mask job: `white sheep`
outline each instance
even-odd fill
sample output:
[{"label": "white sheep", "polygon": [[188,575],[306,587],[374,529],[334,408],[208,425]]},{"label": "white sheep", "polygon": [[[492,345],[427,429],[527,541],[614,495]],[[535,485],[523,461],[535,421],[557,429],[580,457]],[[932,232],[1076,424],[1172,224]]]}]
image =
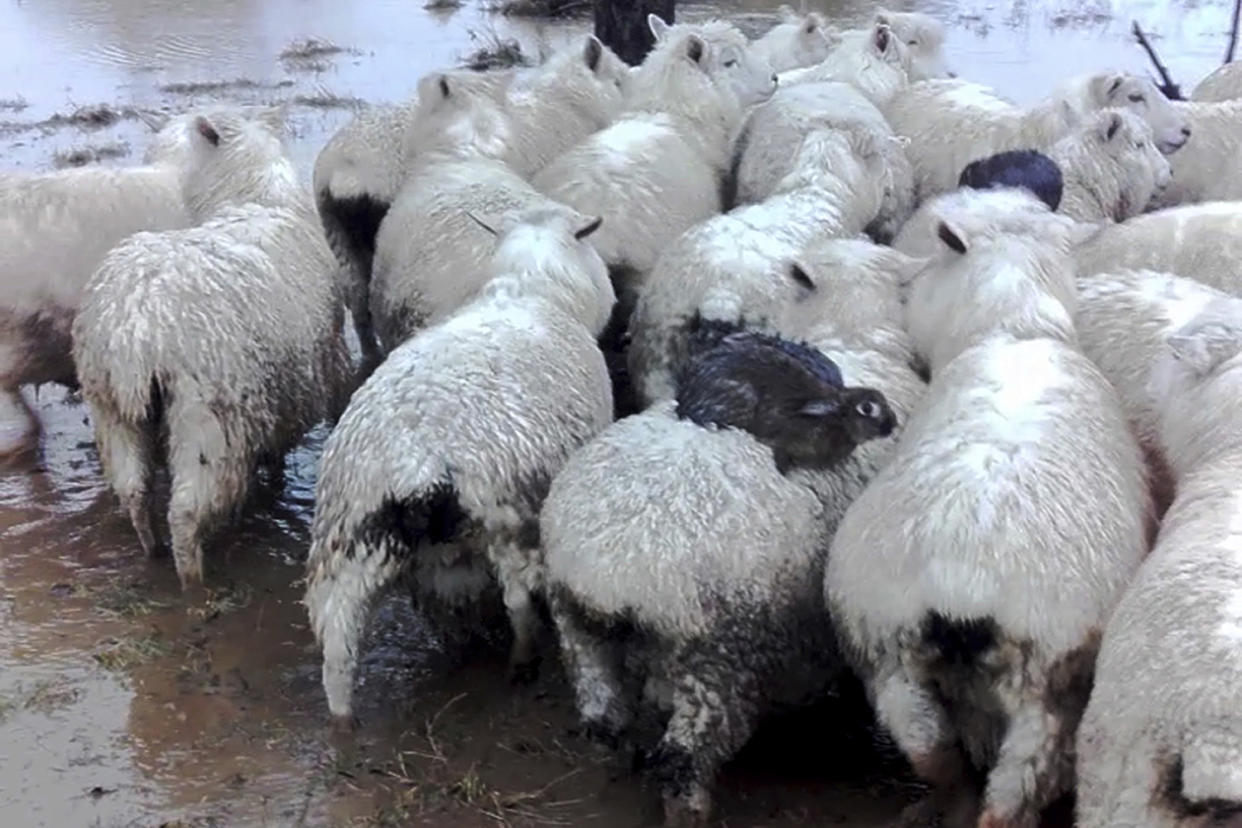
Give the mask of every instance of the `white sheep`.
[{"label": "white sheep", "polygon": [[919,207],[905,224],[892,242],[893,248],[910,257],[918,259],[929,257],[937,253],[943,244],[936,235],[936,227],[941,212],[946,210],[955,212],[970,209],[973,203],[980,202],[997,217],[1006,216],[1020,220],[1021,216],[1029,214],[1040,215],[1046,210],[1046,204],[1026,188],[1002,186],[990,189],[978,189],[963,187],[931,198]]},{"label": "white sheep", "polygon": [[358,650],[373,599],[397,578],[411,577],[416,599],[451,637],[464,628],[449,621],[455,613],[484,616],[503,600],[513,632],[512,661],[515,677],[529,674],[536,621],[530,595],[540,588],[538,513],[550,482],[570,454],[612,421],[612,397],[606,366],[595,340],[607,321],[615,298],[603,263],[587,239],[601,224],[560,206],[508,213],[489,267],[492,277],[475,300],[395,349],[358,390],[326,443],[316,493],[305,602],[324,658],[323,681],[331,713],[340,721],[350,721]]},{"label": "white sheep", "polygon": [[1238,644],[1242,579],[1242,542],[1236,519],[1242,505],[1237,479],[1242,456],[1242,422],[1237,413],[1242,402],[1242,303],[1231,297],[1213,302],[1167,336],[1149,385],[1153,406],[1161,412],[1160,434],[1176,477],[1177,495],[1162,524],[1158,541],[1104,628],[1092,694],[1077,737],[1077,824],[1084,828],[1139,827],[1237,826],[1242,813],[1242,707],[1237,696],[1242,679],[1242,648]]},{"label": "white sheep", "polygon": [[457,160],[445,159],[421,168],[399,192],[378,230],[368,306],[381,351],[387,354],[419,330],[437,323],[473,297],[486,282],[496,238],[470,218],[470,213],[499,215],[511,210],[554,204],[504,163],[489,159]]},{"label": "white sheep", "polygon": [[809,83],[840,82],[854,86],[875,106],[883,109],[908,86],[912,55],[903,42],[895,35],[886,23],[878,22],[866,29],[852,34],[822,62],[812,66],[780,73],[781,87]]},{"label": "white sheep", "polygon": [[[605,224],[593,242],[610,268],[632,271],[639,282],[669,243],[691,226],[721,211],[721,184],[730,163],[732,142],[746,108],[771,96],[777,83],[767,61],[753,53],[744,36],[731,24],[721,21],[670,26],[653,13],[647,20],[656,40],[655,47],[633,74],[626,113],[613,125],[591,136],[540,171],[532,181],[537,190],[584,213],[605,216]],[[623,307],[630,307],[635,286],[618,279],[618,296]]]},{"label": "white sheep", "polygon": [[1173,180],[1157,202],[1160,207],[1207,201],[1242,199],[1242,156],[1238,152],[1237,137],[1242,130],[1242,100],[1235,99],[1218,102],[1173,102],[1177,110],[1187,121],[1190,137],[1183,148],[1170,158]]},{"label": "white sheep", "polygon": [[888,25],[894,34],[907,48],[911,56],[909,78],[911,82],[946,77],[954,77],[954,73],[949,70],[943,51],[945,32],[943,24],[931,15],[915,12],[895,12],[881,8],[876,15],[876,22]]},{"label": "white sheep", "polygon": [[[1170,160],[1157,149],[1150,126],[1134,113],[1119,109],[1104,109],[1087,118],[1085,122],[1048,149],[1048,155],[1058,164],[1063,176],[1063,194],[1057,211],[1082,223],[1121,222],[1144,211],[1150,202],[1171,183]],[[1174,158],[1179,158],[1187,151],[1183,149]]]},{"label": "white sheep", "polygon": [[[883,138],[895,139],[895,135],[881,112],[853,86],[839,82],[801,83],[779,89],[770,100],[751,110],[736,142],[734,157],[735,202],[743,204],[761,201],[772,194],[776,186],[790,171],[802,140],[814,129],[867,128]],[[892,185],[874,225],[866,229],[878,241],[889,241],[906,221],[914,207],[913,174],[901,140],[886,140],[877,142],[892,180]]]},{"label": "white sheep", "polygon": [[[891,431],[894,418],[882,395],[869,388],[844,387],[834,365],[810,347],[748,332],[729,335],[694,361],[680,380],[677,397],[617,422],[573,455],[553,482],[539,522],[546,553],[547,594],[567,670],[587,732],[607,745],[637,739],[663,797],[666,825],[705,825],[711,810],[711,791],[718,768],[748,741],[760,716],[774,705],[798,703],[822,693],[841,672],[819,587],[829,530],[818,498],[797,476],[808,467],[829,472],[860,443]],[[651,707],[670,714],[653,748],[634,724]]]},{"label": "white sheep", "polygon": [[128,168],[90,166],[43,173],[9,173],[0,178],[0,398],[22,421],[15,431],[28,432],[37,425],[18,390],[22,384],[55,382],[77,387],[69,333],[84,286],[110,248],[134,232],[187,227],[203,217],[187,208],[181,190],[186,154],[177,149],[181,122],[168,124],[154,140],[148,163]]},{"label": "white sheep", "polygon": [[1242,260],[1242,201],[1221,201],[1175,207],[1136,216],[1122,223],[1107,226],[1082,242],[1076,249],[1075,256],[1079,274],[1084,275],[1128,269],[1150,269],[1190,278],[1235,296],[1242,296],[1242,276],[1237,263]]},{"label": "white sheep", "polygon": [[856,130],[822,130],[810,133],[797,149],[791,171],[770,198],[712,218],[688,230],[665,250],[642,287],[630,324],[629,366],[640,400],[650,403],[669,396],[689,327],[698,319],[735,321],[762,327],[771,325],[778,310],[801,299],[814,290],[814,282],[797,264],[798,257],[820,239],[854,237],[875,218],[883,200],[884,162],[878,148],[881,141],[864,128]]},{"label": "white sheep", "polygon": [[[845,513],[829,549],[825,596],[846,652],[854,658],[878,715],[919,776],[933,785],[933,796],[920,806],[963,821],[974,806],[968,767],[988,774],[979,826],[1035,825],[1041,809],[1073,784],[1073,731],[1087,698],[1098,638],[1109,611],[1143,556],[1150,505],[1141,457],[1113,390],[1103,375],[1073,347],[1073,277],[1066,219],[1044,211],[1007,227],[981,208],[963,213],[943,212],[936,231],[943,251],[912,284],[906,313],[916,346],[931,365],[932,382],[925,399],[909,420],[890,459]],[[921,826],[935,820],[924,811]]]},{"label": "white sheep", "polygon": [[[589,35],[556,52],[541,66],[504,71],[435,73],[422,77],[415,102],[364,112],[331,139],[316,159],[312,182],[327,238],[348,274],[351,287],[350,308],[367,357],[377,356],[368,314],[369,285],[378,229],[404,182],[418,169],[437,162],[446,141],[461,144],[451,149],[460,157],[475,152],[510,165],[519,176],[528,177],[576,142],[608,124],[621,108],[630,72],[624,63],[595,37]],[[479,108],[494,107],[485,118],[480,117]],[[449,126],[452,122],[469,125],[465,129]],[[469,132],[478,128],[484,140]]]},{"label": "white sheep", "polygon": [[822,15],[816,12],[797,13],[790,6],[784,5],[779,8],[780,21],[763,35],[752,42],[753,51],[768,61],[774,71],[779,72],[817,64],[826,58],[830,50],[840,43],[840,33],[834,28],[827,26]]},{"label": "white sheep", "polygon": [[1242,98],[1242,62],[1235,61],[1224,64],[1203,78],[1196,86],[1190,96],[1189,100],[1199,102],[1217,102]]},{"label": "white sheep", "polygon": [[1228,295],[1189,279],[1148,270],[1135,270],[1104,273],[1079,277],[1075,325],[1081,349],[1101,370],[1116,389],[1146,457],[1157,495],[1157,511],[1162,513],[1172,499],[1172,482],[1158,436],[1158,414],[1147,392],[1147,377],[1165,348],[1165,339],[1209,307],[1228,299]]},{"label": "white sheep", "polygon": [[1074,78],[1044,100],[1027,108],[1019,108],[984,85],[957,80],[929,80],[914,84],[896,95],[884,111],[896,133],[911,139],[906,151],[914,168],[916,196],[920,201],[955,188],[960,173],[968,163],[1004,150],[1023,149],[1046,150],[1066,135],[1087,116],[1103,108],[1130,109],[1151,126],[1158,148],[1167,155],[1186,143],[1187,121],[1148,79],[1122,73],[1101,73]]},{"label": "white sheep", "polygon": [[168,517],[174,563],[184,588],[202,582],[202,542],[211,525],[238,512],[260,461],[279,470],[286,452],[318,421],[335,418],[349,393],[350,369],[343,331],[343,308],[332,256],[317,225],[309,193],[303,190],[282,143],[283,109],[253,118],[223,113],[197,117],[185,187],[185,201],[195,214],[212,216],[199,227],[133,234],[111,250],[87,284],[72,330],[73,354],[92,417],[105,475],[130,516],[143,549],[151,555],[157,548],[152,502],[155,467],[166,461],[172,481]]},{"label": "white sheep", "polygon": [[[1076,242],[1096,232],[1090,225],[1123,221],[1138,214],[1170,181],[1169,160],[1155,148],[1148,125],[1128,111],[1109,109],[1098,112],[1049,148],[1046,154],[1035,151],[1004,151],[967,166],[958,182],[969,181],[970,185],[930,198],[918,207],[893,240],[894,247],[912,256],[930,255],[937,243],[931,229],[938,206],[962,204],[972,201],[979,188],[991,186],[1012,191],[1009,195],[995,198],[996,209],[1021,211],[1043,209],[1012,184],[1020,181],[1041,191],[1044,203],[1071,218],[1087,224],[1074,232]],[[976,176],[970,174],[973,168],[994,160],[998,161]]]}]

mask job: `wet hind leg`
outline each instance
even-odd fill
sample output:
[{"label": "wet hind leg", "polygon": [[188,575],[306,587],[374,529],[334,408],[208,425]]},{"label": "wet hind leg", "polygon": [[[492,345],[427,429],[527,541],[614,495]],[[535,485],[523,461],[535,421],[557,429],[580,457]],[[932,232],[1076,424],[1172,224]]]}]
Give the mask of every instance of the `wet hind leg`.
[{"label": "wet hind leg", "polygon": [[589,737],[614,748],[619,747],[621,738],[633,717],[632,700],[627,699],[617,644],[591,634],[579,621],[578,612],[571,599],[559,590],[552,590],[549,596],[550,611],[557,630],[565,670],[574,690],[577,709]]},{"label": "wet hind leg", "polygon": [[353,722],[352,694],[359,659],[358,654],[371,608],[381,591],[397,577],[398,569],[392,557],[370,548],[355,547],[349,556],[344,546],[330,547],[319,540],[314,540],[310,552],[310,569],[304,603],[308,610],[312,629],[322,649],[322,680],[330,711],[338,726],[350,726]]},{"label": "wet hind leg", "polygon": [[873,685],[874,704],[878,723],[887,730],[909,761],[916,775],[931,786],[931,793],[926,799],[908,808],[904,814],[902,824],[911,828],[935,824],[938,818],[945,827],[963,828],[973,824],[977,811],[977,798],[972,788],[965,756],[941,703],[919,677],[906,671],[902,665],[893,661],[882,666]]},{"label": "wet hind leg", "polygon": [[755,728],[760,710],[762,678],[752,656],[765,657],[765,653],[753,646],[757,642],[712,640],[697,641],[682,648],[671,661],[673,685],[672,712],[663,735],[647,762],[648,768],[660,786],[667,826],[703,826],[707,824],[712,806],[712,791],[718,771],[749,739]]},{"label": "wet hind leg", "polygon": [[38,420],[17,386],[0,390],[0,456],[18,455],[29,443],[38,430]]},{"label": "wet hind leg", "polygon": [[[1001,744],[995,765],[988,778],[984,799],[985,807],[977,828],[1038,828],[1043,810],[1074,785],[1075,737],[1090,694],[1099,639],[1094,634],[1083,646],[1071,651],[1052,663],[1046,671],[1046,680],[1039,687],[1023,682],[1008,702],[1009,725]],[[1027,664],[1026,672],[1037,665]]]},{"label": "wet hind leg", "polygon": [[168,514],[174,562],[184,590],[203,583],[203,541],[207,530],[216,519],[235,516],[246,495],[255,464],[247,457],[230,448],[222,426],[214,417],[195,410],[169,413],[169,422],[177,423],[177,429],[169,437],[169,465],[171,480],[171,495]]},{"label": "wet hind leg", "polygon": [[139,539],[140,546],[149,557],[155,557],[160,551],[153,522],[154,508],[154,448],[152,438],[145,425],[137,427],[124,421],[113,412],[101,406],[92,406],[96,436],[101,462],[113,490],[128,513]]}]

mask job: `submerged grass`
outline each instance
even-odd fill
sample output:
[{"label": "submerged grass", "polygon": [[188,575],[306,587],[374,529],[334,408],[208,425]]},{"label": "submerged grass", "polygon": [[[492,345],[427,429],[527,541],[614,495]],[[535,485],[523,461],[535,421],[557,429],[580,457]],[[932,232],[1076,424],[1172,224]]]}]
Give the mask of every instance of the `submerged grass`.
[{"label": "submerged grass", "polygon": [[501,0],[488,6],[488,10],[501,15],[546,18],[557,18],[582,14],[592,9],[593,5],[592,0]]},{"label": "submerged grass", "polygon": [[96,662],[105,669],[116,672],[124,672],[141,665],[149,663],[170,654],[172,649],[170,644],[157,634],[149,634],[106,639],[101,643],[101,647],[93,656]]},{"label": "submerged grass", "polygon": [[515,39],[502,37],[494,31],[489,30],[481,33],[469,29],[468,34],[471,40],[478,44],[477,48],[462,58],[461,65],[465,68],[476,71],[486,71],[496,69],[531,66],[533,62],[525,55],[519,42]]},{"label": "submerged grass", "polygon": [[294,81],[285,79],[275,83],[268,83],[257,81],[247,78],[238,78],[231,80],[171,83],[160,86],[160,91],[171,94],[189,95],[218,93],[231,90],[254,89],[269,89],[286,88],[294,85]]},{"label": "submerged grass", "polygon": [[135,579],[126,581],[114,580],[102,587],[96,594],[95,605],[100,612],[113,617],[131,620],[149,615],[155,612],[168,609],[171,605],[167,602],[153,597],[150,585],[144,581]]},{"label": "submerged grass", "polygon": [[103,160],[121,158],[129,155],[131,151],[130,146],[124,142],[115,142],[106,144],[81,147],[56,151],[53,156],[53,164],[55,168],[60,169],[70,167],[77,167],[99,162]]}]

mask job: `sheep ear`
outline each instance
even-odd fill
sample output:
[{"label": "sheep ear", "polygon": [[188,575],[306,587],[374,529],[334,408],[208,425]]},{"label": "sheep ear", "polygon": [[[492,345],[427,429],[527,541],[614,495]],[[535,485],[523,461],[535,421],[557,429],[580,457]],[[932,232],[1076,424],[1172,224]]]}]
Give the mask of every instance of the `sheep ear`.
[{"label": "sheep ear", "polygon": [[1098,76],[1092,80],[1093,96],[1099,105],[1105,105],[1113,97],[1125,80],[1125,75],[1120,73],[1107,73]]},{"label": "sheep ear", "polygon": [[808,35],[815,33],[819,29],[820,21],[816,15],[807,15],[804,21],[803,28],[803,33]]},{"label": "sheep ear", "polygon": [[599,229],[603,220],[602,216],[598,216],[587,220],[587,222],[574,232],[575,239],[582,240],[588,237]]},{"label": "sheep ear", "polygon": [[447,99],[450,95],[450,86],[448,76],[442,73],[432,73],[421,78],[417,86],[419,104],[426,106]]},{"label": "sheep ear", "polygon": [[195,131],[207,141],[212,147],[218,147],[221,139],[217,129],[206,116],[201,115],[195,118],[194,123]]},{"label": "sheep ear", "polygon": [[795,10],[789,4],[781,4],[778,9],[778,14],[781,20],[787,23],[796,22],[799,16]]},{"label": "sheep ear", "polygon": [[963,235],[952,227],[946,221],[942,221],[938,224],[937,231],[937,236],[947,247],[959,254],[965,254],[968,248]]},{"label": "sheep ear", "polygon": [[1101,132],[1103,140],[1106,142],[1112,141],[1118,132],[1122,125],[1121,116],[1115,112],[1111,112],[1108,116]]},{"label": "sheep ear", "polygon": [[593,35],[588,35],[585,45],[583,55],[586,66],[592,72],[596,72],[600,64],[603,53],[603,45],[601,41]]},{"label": "sheep ear", "polygon": [[671,26],[660,17],[654,13],[649,13],[647,18],[648,26],[655,39],[656,44],[664,41],[667,37]]},{"label": "sheep ear", "polygon": [[873,41],[876,50],[881,54],[885,53],[889,45],[890,31],[889,27],[885,24],[881,23],[877,23],[874,28]]},{"label": "sheep ear", "polygon": [[692,62],[699,64],[702,60],[706,47],[704,42],[698,35],[689,35],[686,40],[686,54]]},{"label": "sheep ear", "polygon": [[1082,120],[1078,112],[1075,108],[1068,100],[1062,99],[1059,104],[1062,117],[1069,131],[1073,131],[1081,124]]},{"label": "sheep ear", "polygon": [[798,411],[800,416],[821,418],[831,416],[840,412],[840,404],[839,400],[827,398],[821,398],[806,401]]},{"label": "sheep ear", "polygon": [[467,216],[479,226],[490,234],[494,236],[498,235],[497,231],[494,227],[495,222],[489,223],[473,213],[467,210],[465,212]]},{"label": "sheep ear", "polygon": [[797,262],[792,262],[788,270],[788,274],[792,281],[802,288],[808,291],[816,291],[816,285],[804,267]]}]

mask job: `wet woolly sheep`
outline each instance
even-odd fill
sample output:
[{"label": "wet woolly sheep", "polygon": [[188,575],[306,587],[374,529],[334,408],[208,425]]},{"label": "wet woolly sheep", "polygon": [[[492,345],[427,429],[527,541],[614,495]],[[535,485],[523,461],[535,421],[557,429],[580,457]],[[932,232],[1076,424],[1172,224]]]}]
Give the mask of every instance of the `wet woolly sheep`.
[{"label": "wet woolly sheep", "polygon": [[913,167],[917,200],[921,201],[953,189],[961,170],[970,162],[1001,151],[1023,149],[1047,150],[1090,115],[1104,108],[1128,109],[1146,121],[1151,128],[1157,145],[1163,154],[1175,153],[1186,141],[1187,121],[1148,79],[1122,73],[1105,72],[1077,77],[1057,88],[1044,100],[1025,108],[1017,107],[984,85],[957,80],[932,80],[915,84],[896,95],[884,111],[896,133],[911,140],[906,149]]},{"label": "wet woolly sheep", "polygon": [[93,166],[38,173],[7,173],[0,177],[0,394],[6,407],[23,419],[23,432],[36,427],[33,412],[28,411],[19,392],[20,385],[54,382],[77,388],[78,383],[71,351],[71,328],[84,287],[108,251],[131,233],[188,227],[205,217],[186,206],[181,187],[187,158],[179,137],[184,129],[184,119],[167,125],[151,139],[153,148],[140,166],[116,168]]},{"label": "wet woolly sheep", "polygon": [[[377,357],[368,314],[368,288],[380,225],[406,180],[418,171],[443,162],[439,154],[446,140],[460,145],[450,148],[458,158],[472,153],[504,162],[520,177],[530,176],[574,143],[610,123],[622,106],[630,74],[626,65],[596,38],[588,35],[555,52],[545,63],[535,67],[479,73],[439,72],[422,78],[415,102],[363,113],[334,136],[316,158],[313,180],[320,216],[330,243],[351,280],[351,308],[366,357]],[[493,122],[482,129],[487,141],[451,126],[463,108],[491,106]]]},{"label": "wet woolly sheep", "polygon": [[195,214],[211,216],[197,228],[135,233],[112,249],[88,283],[72,329],[73,351],[108,481],[129,513],[143,549],[153,555],[158,548],[153,499],[155,468],[166,463],[172,480],[167,518],[175,567],[184,587],[202,583],[204,541],[211,528],[239,512],[260,462],[279,470],[287,451],[318,421],[335,419],[348,395],[351,374],[343,332],[344,313],[332,256],[317,225],[309,193],[301,187],[283,144],[284,110],[276,109],[252,117],[223,113],[197,117],[190,141],[184,200]]},{"label": "wet woolly sheep", "polygon": [[837,82],[851,84],[875,106],[883,109],[909,85],[912,56],[903,42],[895,36],[887,23],[877,22],[866,29],[853,33],[823,61],[813,66],[785,72],[780,75],[780,86],[790,86],[811,83]]},{"label": "wet woolly sheep", "polygon": [[[824,617],[819,583],[829,531],[815,493],[797,480],[800,469],[832,469],[861,442],[890,433],[895,420],[882,395],[868,388],[844,388],[835,365],[809,347],[753,332],[732,333],[704,350],[679,378],[677,397],[617,422],[573,455],[553,482],[539,522],[546,552],[548,598],[579,711],[588,731],[606,744],[634,743],[644,749],[646,766],[663,795],[666,825],[705,825],[717,770],[749,740],[760,715],[776,706],[813,700],[840,673],[830,628]],[[643,732],[649,713],[666,720],[658,733]]]},{"label": "wet woolly sheep", "polygon": [[[1074,279],[1066,218],[1032,211],[1008,227],[977,210],[943,211],[936,229],[942,251],[912,284],[905,311],[916,345],[931,365],[928,395],[911,417],[890,460],[846,512],[830,546],[824,594],[844,648],[866,683],[879,720],[933,791],[908,817],[911,824],[933,824],[938,813],[952,825],[1036,825],[1041,810],[1073,785],[1073,738],[1090,689],[1092,668],[1103,624],[1145,553],[1153,517],[1141,455],[1111,384],[1077,349],[1072,324]],[[982,803],[977,802],[969,779],[986,775]],[[959,313],[971,302],[980,306],[979,315]]]},{"label": "wet woolly sheep", "polygon": [[1182,149],[1170,158],[1173,179],[1171,185],[1159,197],[1158,204],[1164,206],[1218,200],[1242,200],[1242,165],[1237,158],[1237,137],[1242,128],[1242,100],[1233,99],[1217,102],[1191,101],[1174,102],[1177,111],[1187,119],[1189,138]]},{"label": "wet woolly sheep", "polygon": [[768,61],[774,71],[779,72],[817,64],[826,58],[832,48],[840,44],[840,33],[835,29],[826,25],[824,17],[816,12],[797,13],[790,6],[780,6],[780,21],[752,43],[752,49]]},{"label": "wet woolly sheep", "polygon": [[490,279],[474,300],[396,348],[355,394],[325,446],[316,493],[305,601],[323,656],[323,682],[331,713],[340,722],[350,721],[359,646],[374,598],[397,581],[409,581],[415,600],[455,644],[489,630],[492,612],[504,607],[513,633],[511,660],[515,679],[532,675],[537,618],[531,599],[542,587],[537,517],[549,484],[569,455],[612,420],[611,385],[596,339],[608,319],[615,299],[605,267],[588,239],[601,224],[560,205],[510,213],[498,227],[500,238],[489,266]]},{"label": "wet woolly sheep", "polygon": [[721,183],[729,166],[733,137],[747,107],[771,97],[777,82],[767,61],[754,53],[746,38],[731,24],[721,21],[670,26],[654,14],[647,17],[657,45],[634,71],[626,112],[617,122],[584,140],[538,173],[532,181],[537,190],[582,212],[606,217],[594,243],[611,269],[631,272],[633,279],[619,278],[616,284],[622,311],[628,313],[637,284],[666,246],[685,230],[721,210]]},{"label": "wet woolly sheep", "polygon": [[1176,480],[1176,496],[1163,521],[1158,542],[1122,598],[1104,630],[1091,699],[1084,714],[1077,741],[1077,824],[1086,828],[1127,825],[1161,828],[1238,825],[1242,816],[1242,711],[1237,703],[1242,674],[1242,649],[1238,645],[1238,596],[1242,594],[1242,546],[1235,524],[1241,505],[1237,477],[1242,458],[1242,427],[1237,415],[1242,399],[1242,303],[1232,297],[1210,301],[1180,326],[1165,334],[1145,388],[1159,417],[1158,434]]}]

